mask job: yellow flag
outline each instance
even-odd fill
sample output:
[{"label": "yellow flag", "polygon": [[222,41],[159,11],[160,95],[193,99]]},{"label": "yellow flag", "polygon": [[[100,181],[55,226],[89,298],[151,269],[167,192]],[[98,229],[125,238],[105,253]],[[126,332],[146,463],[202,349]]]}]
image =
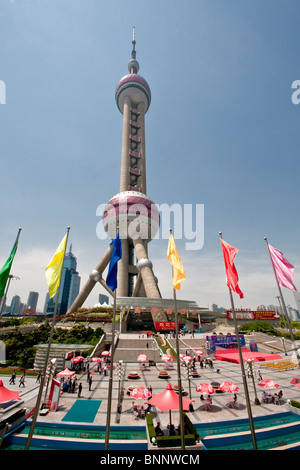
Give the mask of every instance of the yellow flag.
[{"label": "yellow flag", "polygon": [[46,277],[49,288],[49,295],[51,299],[56,293],[60,282],[60,276],[63,264],[66,245],[67,239],[67,233],[62,240],[55,253],[52,259],[46,269]]},{"label": "yellow flag", "polygon": [[173,288],[179,290],[180,288],[180,284],[185,278],[185,272],[183,267],[178,253],[176,248],[175,241],[174,241],[172,233],[171,232],[170,236],[167,255],[169,260],[173,267]]}]

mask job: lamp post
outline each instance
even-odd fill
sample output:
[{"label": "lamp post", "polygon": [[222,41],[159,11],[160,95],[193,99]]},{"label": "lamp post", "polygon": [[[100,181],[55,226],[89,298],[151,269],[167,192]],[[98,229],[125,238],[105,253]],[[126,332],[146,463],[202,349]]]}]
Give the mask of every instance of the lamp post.
[{"label": "lamp post", "polygon": [[121,380],[123,379],[124,375],[124,371],[125,365],[123,361],[124,360],[119,360],[116,367],[116,371],[119,382],[118,389],[118,403],[117,410],[118,408],[118,413],[120,413],[121,393],[120,394],[121,389]]},{"label": "lamp post", "polygon": [[159,348],[157,343],[156,340],[153,340],[151,349],[153,350],[153,363],[155,363],[155,350],[156,352]]},{"label": "lamp post", "polygon": [[189,388],[189,398],[192,399],[191,396],[191,387],[192,369],[192,362],[190,361],[185,361],[186,365],[186,375],[188,380]]},{"label": "lamp post", "polygon": [[256,388],[254,379],[253,368],[253,359],[246,359],[250,376],[252,379],[254,390],[255,395],[255,399],[254,403],[257,405],[260,405],[260,402],[257,396]]}]

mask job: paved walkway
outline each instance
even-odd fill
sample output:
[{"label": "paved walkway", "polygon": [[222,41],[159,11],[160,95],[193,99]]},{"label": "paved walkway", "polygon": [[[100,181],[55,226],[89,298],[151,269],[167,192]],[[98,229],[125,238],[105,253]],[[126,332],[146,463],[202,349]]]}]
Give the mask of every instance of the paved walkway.
[{"label": "paved walkway", "polygon": [[[196,368],[201,377],[191,379],[191,397],[194,401],[194,411],[189,413],[192,422],[197,423],[220,421],[226,421],[248,417],[245,399],[240,365],[224,362],[214,361],[214,368],[201,368],[197,361]],[[111,425],[140,426],[145,426],[145,419],[136,419],[131,412],[131,404],[133,400],[126,392],[127,386],[152,386],[153,395],[163,392],[169,382],[172,386],[177,385],[177,362],[167,363],[159,362],[143,371],[139,362],[126,362],[126,351],[123,351],[123,359],[125,363],[125,375],[120,384],[124,392],[121,404],[121,414],[117,413],[119,383],[115,370],[113,381],[113,387]],[[107,398],[109,385],[109,376],[100,375],[97,371],[97,363],[91,368],[93,381],[91,390],[89,390],[86,373],[78,374],[78,383],[82,382],[83,387],[81,398],[78,398],[77,393],[63,393],[60,398],[58,411],[50,413],[46,416],[39,416],[37,421],[52,422],[60,422],[77,399],[102,400],[101,404],[92,424],[106,425]],[[257,396],[261,400],[261,405],[254,405],[255,394],[251,378],[247,379],[253,416],[259,416],[286,411],[290,409],[286,402],[287,398],[300,401],[300,389],[290,384],[291,379],[300,375],[299,369],[280,371],[269,370],[261,366],[260,370],[263,377],[273,379],[279,384],[279,388],[270,392],[283,390],[283,399],[280,405],[262,403],[261,396],[263,389],[256,385]],[[200,401],[200,395],[195,389],[200,382],[210,382],[215,381],[220,383],[224,381],[233,381],[240,389],[238,396],[239,408],[233,410],[225,405],[230,397],[229,393],[216,393],[212,395],[213,403],[211,411],[205,411]],[[11,389],[20,391],[26,407],[30,409],[35,405],[38,388],[35,377],[26,377],[25,388],[19,388],[17,378],[16,385],[9,385],[10,376],[0,376],[5,386]],[[205,340],[205,335],[197,334],[191,339],[189,334],[182,338],[181,347],[198,349]],[[169,412],[162,413],[158,408],[152,407],[154,421],[159,420],[164,427],[169,423]],[[182,385],[188,393],[184,396],[188,397],[189,387],[185,372],[185,368],[181,366]],[[127,378],[128,372],[136,371],[140,374],[140,379],[132,380]],[[170,378],[166,379],[158,378],[158,372],[165,369],[169,372]],[[139,335],[127,334],[138,350]],[[176,426],[179,421],[178,412],[172,410],[172,420]],[[257,378],[259,364],[254,362],[254,369]],[[291,359],[290,351],[287,357],[282,354],[284,359]],[[221,369],[218,374],[215,369]],[[138,402],[145,403],[146,399]],[[263,350],[261,345],[258,350]]]}]

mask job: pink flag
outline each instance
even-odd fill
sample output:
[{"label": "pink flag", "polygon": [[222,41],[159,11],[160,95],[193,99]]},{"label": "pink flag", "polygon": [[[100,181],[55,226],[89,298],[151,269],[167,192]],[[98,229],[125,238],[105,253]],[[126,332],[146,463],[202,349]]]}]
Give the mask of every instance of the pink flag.
[{"label": "pink flag", "polygon": [[281,287],[285,287],[292,290],[296,291],[296,288],[293,283],[293,279],[294,267],[289,261],[284,258],[282,252],[268,244],[269,250],[273,264],[276,276],[278,283]]}]

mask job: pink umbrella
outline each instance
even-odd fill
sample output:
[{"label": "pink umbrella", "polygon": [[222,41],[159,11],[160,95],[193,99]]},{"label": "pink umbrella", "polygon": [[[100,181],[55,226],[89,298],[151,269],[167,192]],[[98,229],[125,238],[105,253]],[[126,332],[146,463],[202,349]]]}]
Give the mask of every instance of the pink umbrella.
[{"label": "pink umbrella", "polygon": [[197,392],[210,394],[215,393],[215,391],[213,387],[210,384],[206,383],[199,383],[201,384],[197,385],[196,390]]},{"label": "pink umbrella", "polygon": [[196,353],[196,355],[204,355],[204,351],[200,350],[197,350]]},{"label": "pink umbrella", "polygon": [[137,359],[138,362],[144,362],[148,360],[148,356],[144,354],[140,354]]},{"label": "pink umbrella", "polygon": [[[157,395],[154,395],[151,399],[147,401],[147,403],[157,407],[162,411],[169,410],[170,418],[170,425],[171,423],[171,410],[179,410],[179,395],[175,392],[170,384],[168,384],[165,391]],[[189,406],[192,400],[182,397],[182,404],[183,410],[189,410]]]},{"label": "pink umbrella", "polygon": [[73,358],[73,360],[75,363],[80,362],[82,362],[85,358],[82,356],[75,356],[77,357]]},{"label": "pink umbrella", "polygon": [[97,357],[93,357],[91,360],[91,362],[101,362],[101,358]]},{"label": "pink umbrella", "polygon": [[161,356],[161,360],[165,362],[171,361],[172,358],[171,357],[169,354],[164,354]]},{"label": "pink umbrella", "polygon": [[264,379],[257,384],[260,386],[266,388],[270,388],[270,389],[279,387],[279,384],[278,384],[274,381],[271,379]]},{"label": "pink umbrella", "polygon": [[228,392],[232,393],[239,392],[239,387],[234,384],[235,383],[229,382],[223,382],[219,387],[220,390],[222,390],[222,392]]},{"label": "pink umbrella", "polygon": [[58,377],[70,377],[75,374],[75,371],[70,371],[67,367],[66,369],[62,371],[55,375]]},{"label": "pink umbrella", "polygon": [[295,377],[295,379],[294,377],[290,383],[291,384],[294,386],[298,387],[300,390],[300,377]]},{"label": "pink umbrella", "polygon": [[183,359],[185,361],[192,361],[193,359],[193,357],[191,356],[184,356]]},{"label": "pink umbrella", "polygon": [[110,354],[110,352],[106,350],[102,352],[101,355],[104,356],[109,356]]},{"label": "pink umbrella", "polygon": [[179,354],[180,359],[182,359],[186,356],[185,355],[181,353],[182,354]]},{"label": "pink umbrella", "polygon": [[148,399],[150,396],[151,398],[151,392],[147,389],[144,387],[138,387],[134,389],[133,389],[130,394],[131,397],[137,399]]}]

